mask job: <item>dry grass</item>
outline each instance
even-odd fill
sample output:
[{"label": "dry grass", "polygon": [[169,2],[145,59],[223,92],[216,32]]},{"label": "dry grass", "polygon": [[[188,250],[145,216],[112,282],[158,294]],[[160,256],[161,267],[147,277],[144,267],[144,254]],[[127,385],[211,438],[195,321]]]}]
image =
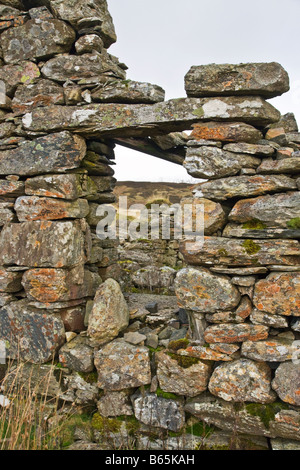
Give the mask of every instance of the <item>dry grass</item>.
[{"label": "dry grass", "polygon": [[[47,392],[49,388],[52,371],[50,367],[48,375],[41,377],[40,382],[32,379],[30,375],[24,383],[23,376],[23,364],[17,364],[15,365],[9,364],[6,375],[0,384],[0,396],[2,396],[2,407],[0,404],[0,450],[49,450],[57,448],[59,441],[60,426],[58,425],[49,430],[47,424],[47,417],[59,407],[59,397],[49,398]],[[43,396],[40,395],[41,387],[44,391]]]}]

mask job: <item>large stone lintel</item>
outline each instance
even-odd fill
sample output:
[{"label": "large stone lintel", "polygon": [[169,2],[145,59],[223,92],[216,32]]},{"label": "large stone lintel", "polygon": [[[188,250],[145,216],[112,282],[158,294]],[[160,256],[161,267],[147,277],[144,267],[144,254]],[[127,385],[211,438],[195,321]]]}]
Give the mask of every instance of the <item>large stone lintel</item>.
[{"label": "large stone lintel", "polygon": [[279,120],[280,114],[274,107],[259,97],[216,97],[214,98],[186,98],[175,99],[153,105],[103,104],[93,104],[79,107],[73,106],[68,107],[56,106],[35,109],[32,113],[27,113],[23,118],[23,126],[25,130],[37,132],[54,132],[64,130],[69,130],[80,134],[86,137],[123,137],[148,136],[190,129],[193,123],[210,120],[227,121],[242,121],[253,125],[264,126]]}]

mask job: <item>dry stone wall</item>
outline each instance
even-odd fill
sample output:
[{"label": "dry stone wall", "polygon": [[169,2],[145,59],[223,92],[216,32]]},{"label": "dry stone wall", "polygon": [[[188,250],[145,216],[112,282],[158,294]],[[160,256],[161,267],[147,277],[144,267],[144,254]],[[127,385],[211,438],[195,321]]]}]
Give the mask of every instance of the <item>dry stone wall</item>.
[{"label": "dry stone wall", "polygon": [[[215,426],[215,445],[228,446],[231,431],[255,440],[255,446],[266,448],[270,437],[274,448],[284,446],[286,441],[300,441],[300,367],[298,358],[300,334],[300,251],[299,246],[300,222],[299,198],[300,138],[293,114],[282,115],[264,99],[280,95],[289,89],[288,75],[278,63],[193,66],[185,78],[187,97],[164,102],[164,92],[159,86],[126,80],[126,66],[106,50],[117,38],[105,0],[80,1],[64,0],[2,0],[0,7],[1,80],[6,90],[0,109],[0,338],[5,341],[8,358],[23,361],[24,380],[46,370],[50,360],[60,360],[60,381],[53,376],[53,390],[67,403],[98,408],[96,419],[135,415],[137,448],[143,448],[145,435],[155,428],[160,438],[151,442],[152,448],[161,448],[164,432],[169,433],[168,446],[176,446],[172,433],[180,440],[180,434],[200,421]],[[124,296],[116,279],[117,240],[101,240],[96,236],[97,206],[115,201],[112,192],[115,183],[113,167],[115,141],[182,165],[191,176],[207,180],[195,185],[193,201],[205,206],[205,236],[203,244],[195,251],[183,239],[179,248],[187,267],[172,273],[178,303],[167,296],[158,309],[155,303],[145,306],[150,297],[144,297],[142,305],[132,296]],[[197,444],[188,431],[180,446],[191,448]],[[188,140],[181,132],[189,129],[193,131]]]}]

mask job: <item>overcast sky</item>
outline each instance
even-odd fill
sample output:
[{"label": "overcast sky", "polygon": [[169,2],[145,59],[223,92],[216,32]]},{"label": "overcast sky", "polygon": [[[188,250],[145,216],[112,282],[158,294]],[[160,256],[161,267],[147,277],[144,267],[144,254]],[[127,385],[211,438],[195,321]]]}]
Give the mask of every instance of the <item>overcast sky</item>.
[{"label": "overcast sky", "polygon": [[[184,77],[191,66],[213,63],[267,62],[275,61],[281,63],[290,75],[291,90],[281,97],[269,101],[283,113],[293,112],[300,125],[300,81],[299,36],[300,0],[254,0],[248,1],[232,0],[108,0],[109,9],[114,21],[118,42],[108,50],[128,65],[127,79],[150,82],[162,86],[166,91],[166,99],[185,97]],[[116,153],[116,176],[118,180],[157,181],[192,181],[183,168],[167,162],[129,150],[117,146]]]}]

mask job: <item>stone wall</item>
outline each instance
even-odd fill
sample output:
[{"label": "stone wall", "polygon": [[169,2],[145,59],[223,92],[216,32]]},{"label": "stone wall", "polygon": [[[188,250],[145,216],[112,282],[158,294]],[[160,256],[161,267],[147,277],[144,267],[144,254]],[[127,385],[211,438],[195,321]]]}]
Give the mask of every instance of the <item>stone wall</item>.
[{"label": "stone wall", "polygon": [[[194,66],[185,77],[187,97],[164,102],[164,92],[159,86],[126,80],[126,66],[106,51],[117,38],[105,0],[80,1],[60,0],[37,1],[3,0],[0,6],[1,79],[5,85],[6,95],[0,110],[0,339],[6,341],[7,358],[24,361],[24,381],[32,369],[43,372],[52,360],[59,361],[60,381],[54,376],[55,392],[65,402],[98,408],[97,419],[134,414],[137,424],[137,446],[144,447],[143,435],[153,429],[169,433],[169,445],[174,446],[170,433],[186,434],[185,448],[192,446],[189,431],[199,421],[216,426],[216,441],[228,444],[231,432],[259,437],[259,446],[266,449],[270,437],[274,447],[283,445],[281,439],[300,441],[300,367],[298,361],[300,332],[299,319],[299,233],[300,229],[299,190],[300,135],[293,114],[283,116],[265,99],[280,95],[289,89],[288,75],[278,63]],[[187,267],[174,273],[177,303],[167,298],[158,305],[147,305],[123,294],[116,279],[117,242],[96,237],[97,205],[112,202],[114,146],[116,142],[183,165],[191,176],[208,180],[194,187],[194,201],[205,206],[205,237],[203,245],[192,251],[184,239],[179,247]],[[150,445],[161,447],[161,436]],[[181,132],[191,129],[188,141]],[[96,370],[97,381],[89,380]]]}]

